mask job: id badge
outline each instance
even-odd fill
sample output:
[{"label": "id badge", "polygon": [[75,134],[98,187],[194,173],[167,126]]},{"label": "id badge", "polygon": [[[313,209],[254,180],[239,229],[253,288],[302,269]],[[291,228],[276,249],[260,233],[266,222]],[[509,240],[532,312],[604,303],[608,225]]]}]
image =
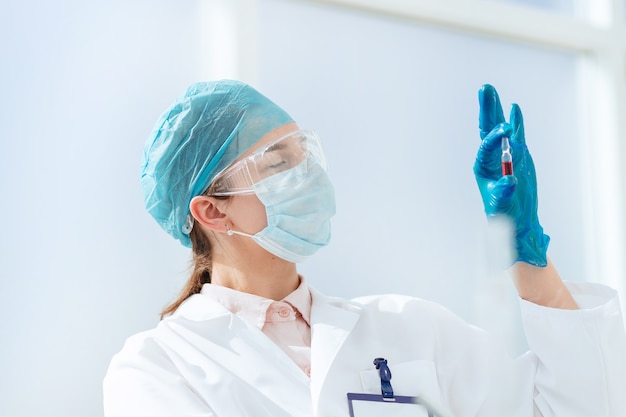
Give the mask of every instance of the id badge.
[{"label": "id badge", "polygon": [[424,404],[420,404],[418,397],[404,396],[393,396],[393,398],[386,398],[382,395],[358,393],[347,393],[349,407],[350,417],[378,417],[382,416],[405,417],[435,417]]}]

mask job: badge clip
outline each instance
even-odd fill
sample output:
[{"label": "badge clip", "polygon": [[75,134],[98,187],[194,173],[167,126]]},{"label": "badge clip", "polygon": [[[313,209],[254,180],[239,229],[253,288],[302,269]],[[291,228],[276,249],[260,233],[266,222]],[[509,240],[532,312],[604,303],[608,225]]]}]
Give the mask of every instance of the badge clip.
[{"label": "badge clip", "polygon": [[375,358],[373,363],[379,371],[381,382],[381,392],[384,399],[394,399],[394,394],[393,389],[390,382],[392,375],[390,370],[387,364],[387,360],[383,358]]}]

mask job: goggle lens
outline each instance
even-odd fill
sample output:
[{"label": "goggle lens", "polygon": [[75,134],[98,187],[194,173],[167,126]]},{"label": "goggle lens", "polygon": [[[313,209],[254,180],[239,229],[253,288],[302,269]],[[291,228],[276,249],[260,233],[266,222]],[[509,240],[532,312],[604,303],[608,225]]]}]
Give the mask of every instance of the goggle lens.
[{"label": "goggle lens", "polygon": [[304,162],[311,157],[326,171],[326,163],[318,136],[314,131],[299,130],[277,139],[244,159],[235,163],[217,176],[209,190],[208,195],[217,196],[223,196],[239,194],[254,194],[253,186],[265,179],[293,168]]}]

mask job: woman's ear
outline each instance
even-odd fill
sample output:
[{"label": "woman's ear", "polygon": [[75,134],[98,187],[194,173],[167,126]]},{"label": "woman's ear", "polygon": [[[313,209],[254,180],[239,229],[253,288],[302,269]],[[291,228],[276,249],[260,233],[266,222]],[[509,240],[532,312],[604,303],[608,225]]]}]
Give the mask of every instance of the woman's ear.
[{"label": "woman's ear", "polygon": [[218,232],[227,232],[226,223],[226,214],[220,211],[217,205],[217,201],[215,198],[201,195],[193,198],[190,203],[190,211],[195,220],[195,221],[212,230]]}]

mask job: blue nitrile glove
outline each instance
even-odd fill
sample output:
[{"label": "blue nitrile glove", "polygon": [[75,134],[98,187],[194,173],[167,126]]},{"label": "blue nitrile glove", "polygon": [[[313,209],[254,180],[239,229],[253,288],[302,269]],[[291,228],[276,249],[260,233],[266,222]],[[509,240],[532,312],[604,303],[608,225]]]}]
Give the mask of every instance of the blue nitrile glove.
[{"label": "blue nitrile glove", "polygon": [[[509,217],[514,222],[517,256],[516,260],[543,267],[547,265],[546,253],[550,238],[544,233],[538,219],[537,185],[534,164],[525,142],[522,112],[517,104],[512,105],[509,123],[506,123],[498,94],[494,87],[488,84],[483,86],[479,92],[480,113],[479,118],[480,135],[482,140],[474,166],[474,172],[488,218],[503,214]],[[513,175],[502,176],[501,157],[502,153],[501,144],[503,136],[509,136],[513,163]]]}]

